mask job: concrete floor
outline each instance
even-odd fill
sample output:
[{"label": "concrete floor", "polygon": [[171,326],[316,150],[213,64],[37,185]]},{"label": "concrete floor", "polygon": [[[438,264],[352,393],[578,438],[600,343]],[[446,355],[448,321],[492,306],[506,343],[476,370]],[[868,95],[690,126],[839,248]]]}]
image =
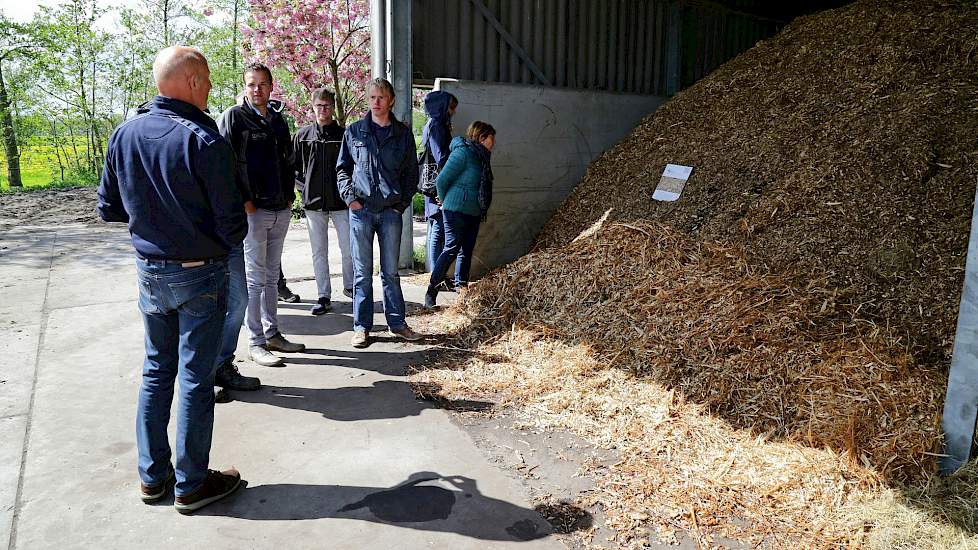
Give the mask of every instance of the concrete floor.
[{"label": "concrete floor", "polygon": [[[10,548],[434,548],[563,548],[544,519],[527,505],[523,486],[492,465],[447,413],[415,399],[403,375],[405,365],[420,360],[425,348],[382,338],[364,351],[350,347],[351,305],[334,279],[334,312],[319,318],[308,314],[316,283],[306,279],[290,284],[306,303],[279,305],[282,332],[309,347],[306,353],[289,355],[284,368],[260,368],[246,361],[238,362],[244,374],[262,377],[263,387],[259,392],[233,392],[235,402],[217,405],[211,467],[237,466],[248,484],[232,497],[186,517],[172,510],[172,496],[157,506],[140,503],[135,465],[134,412],[143,353],[142,326],[135,303],[136,289],[132,250],[124,227],[20,227],[0,235],[0,542]],[[287,241],[284,266],[290,280],[313,276],[305,229],[293,226]],[[421,301],[423,288],[404,284],[409,309]],[[379,306],[376,327],[386,326]],[[244,335],[238,345],[241,358],[247,344]]]}]

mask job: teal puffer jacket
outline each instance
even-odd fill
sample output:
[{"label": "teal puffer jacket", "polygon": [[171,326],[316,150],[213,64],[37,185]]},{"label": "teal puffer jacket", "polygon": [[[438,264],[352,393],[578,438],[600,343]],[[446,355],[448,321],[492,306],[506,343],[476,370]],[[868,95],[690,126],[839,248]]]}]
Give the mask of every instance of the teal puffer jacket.
[{"label": "teal puffer jacket", "polygon": [[482,162],[474,152],[466,145],[462,137],[455,137],[450,144],[450,155],[447,162],[439,173],[436,182],[437,194],[444,210],[449,210],[475,216],[481,215],[478,197],[480,180],[482,173]]}]

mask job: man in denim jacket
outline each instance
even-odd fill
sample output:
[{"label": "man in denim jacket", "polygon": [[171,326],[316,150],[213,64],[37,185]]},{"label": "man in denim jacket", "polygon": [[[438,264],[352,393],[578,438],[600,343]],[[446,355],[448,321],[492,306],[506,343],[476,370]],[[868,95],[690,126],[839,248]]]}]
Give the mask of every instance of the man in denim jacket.
[{"label": "man in denim jacket", "polygon": [[376,78],[367,84],[369,111],[362,120],[354,122],[346,130],[337,162],[337,184],[344,202],[349,206],[351,245],[354,268],[354,335],[351,342],[354,347],[366,347],[373,322],[373,243],[375,234],[379,243],[384,308],[389,332],[411,341],[421,338],[405,322],[405,306],[397,270],[402,226],[402,212],[411,206],[418,178],[414,138],[409,128],[390,113],[394,103],[394,88],[387,79]]},{"label": "man in denim jacket", "polygon": [[[240,475],[235,469],[220,472],[208,469],[214,414],[214,367],[226,311],[227,257],[230,250],[240,244],[248,229],[242,199],[233,181],[234,155],[211,118],[204,113],[211,86],[207,61],[197,50],[178,46],[162,50],[154,61],[153,72],[159,92],[148,109],[117,128],[110,138],[98,194],[98,215],[107,222],[127,222],[136,253],[139,284],[138,304],[145,328],[145,358],[137,408],[138,468],[142,501],[153,502],[161,500],[175,480],[175,508],[187,514],[232,493],[240,485]],[[179,378],[175,469],[172,464],[167,428],[176,382]]]}]

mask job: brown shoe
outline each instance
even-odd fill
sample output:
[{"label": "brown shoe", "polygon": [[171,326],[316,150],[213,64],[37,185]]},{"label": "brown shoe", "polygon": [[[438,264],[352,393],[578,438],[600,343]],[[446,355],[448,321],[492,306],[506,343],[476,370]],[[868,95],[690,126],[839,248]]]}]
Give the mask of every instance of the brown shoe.
[{"label": "brown shoe", "polygon": [[140,483],[141,500],[145,503],[153,503],[162,499],[173,484],[175,480],[175,475],[173,467],[169,465],[167,476],[163,482],[151,485]]},{"label": "brown shoe", "polygon": [[240,486],[241,480],[240,473],[234,468],[221,472],[214,470],[208,470],[207,476],[200,487],[194,492],[188,495],[175,497],[175,509],[182,514],[188,514],[231,494]]},{"label": "brown shoe", "polygon": [[420,340],[424,337],[419,334],[406,325],[395,329],[392,328],[388,331],[393,335],[398,336],[405,340],[410,341],[416,341]]}]

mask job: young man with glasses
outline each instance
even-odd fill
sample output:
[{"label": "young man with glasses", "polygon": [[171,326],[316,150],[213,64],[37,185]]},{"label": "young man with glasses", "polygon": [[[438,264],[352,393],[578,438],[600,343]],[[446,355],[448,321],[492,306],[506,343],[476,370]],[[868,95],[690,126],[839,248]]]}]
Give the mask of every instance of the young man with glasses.
[{"label": "young man with glasses", "polygon": [[331,285],[328,252],[328,224],[331,219],[338,238],[342,264],[343,293],[348,297],[353,298],[353,267],[350,249],[350,233],[348,208],[339,193],[337,185],[336,164],[345,129],[334,120],[335,95],[326,88],[318,88],[311,93],[312,109],[315,121],[297,131],[293,138],[293,148],[295,156],[295,182],[305,210],[318,293],[318,299],[310,311],[314,315],[322,315],[331,310]]}]

